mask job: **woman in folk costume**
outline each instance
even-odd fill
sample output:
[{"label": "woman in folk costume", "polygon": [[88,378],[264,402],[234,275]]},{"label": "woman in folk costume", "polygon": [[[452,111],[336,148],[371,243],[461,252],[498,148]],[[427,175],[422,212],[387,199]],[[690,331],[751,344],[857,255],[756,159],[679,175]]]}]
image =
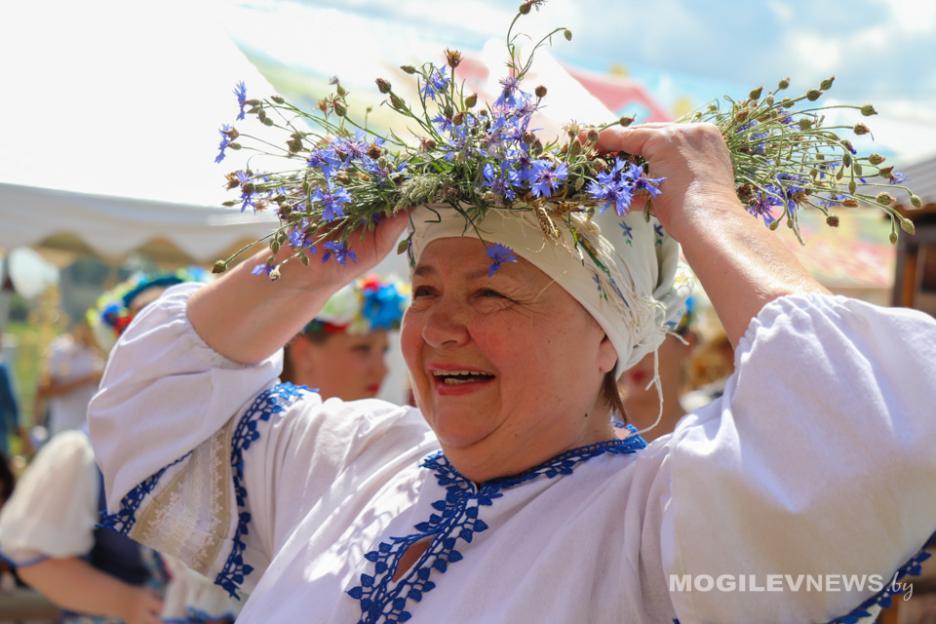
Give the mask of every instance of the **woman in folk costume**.
[{"label": "woman in folk costume", "polygon": [[[926,393],[936,382],[936,323],[924,314],[832,296],[803,270],[778,240],[744,211],[723,132],[711,124],[652,124],[575,138],[558,153],[528,137],[536,100],[519,92],[516,77],[505,79],[501,98],[477,114],[437,67],[416,68],[423,101],[441,99],[436,135],[400,161],[380,142],[346,133],[329,140],[292,133],[288,144],[310,167],[294,179],[237,171],[243,203],[276,202],[285,224],[273,239],[272,256],[255,256],[212,284],[176,286],[136,319],[115,349],[90,413],[91,432],[108,491],[110,525],[208,574],[230,593],[248,597],[239,622],[768,622],[856,621],[890,598],[889,579],[915,569],[936,518],[936,425]],[[401,342],[419,408],[368,400],[342,402],[278,381],[282,348],[340,287],[376,265],[393,248],[409,222],[414,298],[402,321]],[[672,284],[680,251],[677,242],[709,295],[737,351],[737,370],[721,399],[682,420],[674,433],[647,445],[637,434],[618,440],[611,425],[621,374],[660,345],[684,298]],[[879,574],[884,583],[841,590],[749,592],[693,591],[681,579],[750,576]],[[641,156],[647,167],[610,156],[585,187],[580,156],[591,149]],[[239,87],[241,108],[255,114],[286,110],[281,99],[248,100]],[[340,85],[320,110],[343,119],[347,102]],[[653,218],[629,202],[629,193],[653,195]],[[386,81],[377,83],[395,110],[411,111]],[[581,194],[585,190],[611,209],[591,209]],[[238,132],[224,128],[220,158]],[[518,77],[527,71],[508,47]]]},{"label": "woman in folk costume", "polygon": [[409,297],[409,286],[393,278],[384,279],[377,275],[371,275],[348,284],[332,296],[318,313],[284,348],[283,370],[280,377],[283,381],[314,388],[323,399],[335,397],[348,401],[376,397],[389,371],[385,361],[389,345],[389,331],[398,329]]},{"label": "woman in folk costume", "polygon": [[[239,606],[203,577],[116,532],[98,525],[106,511],[101,475],[97,467],[91,443],[85,431],[69,431],[56,435],[40,452],[28,468],[0,516],[0,543],[5,557],[12,561],[23,579],[63,609],[62,622],[88,623],[123,622],[233,622]],[[89,311],[89,321],[103,350],[109,349],[137,313],[169,286],[206,278],[204,271],[191,269],[169,274],[135,276],[101,297],[97,309]]]}]

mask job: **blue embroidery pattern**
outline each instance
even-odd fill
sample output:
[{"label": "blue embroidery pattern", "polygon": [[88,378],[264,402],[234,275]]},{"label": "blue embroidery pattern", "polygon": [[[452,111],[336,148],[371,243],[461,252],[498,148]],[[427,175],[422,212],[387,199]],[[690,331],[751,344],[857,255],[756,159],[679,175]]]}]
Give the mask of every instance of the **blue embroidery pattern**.
[{"label": "blue embroidery pattern", "polygon": [[[413,615],[405,609],[408,601],[420,602],[424,594],[436,586],[431,578],[433,571],[444,574],[450,565],[462,559],[463,555],[456,547],[460,541],[470,544],[478,533],[488,530],[488,525],[479,517],[481,508],[492,505],[507,489],[542,476],[550,479],[572,474],[577,465],[601,454],[630,454],[647,446],[640,436],[635,435],[625,440],[612,440],[570,450],[542,464],[517,475],[493,480],[477,486],[456,471],[441,452],[436,452],[425,459],[421,466],[431,470],[440,486],[446,489],[446,497],[433,503],[429,519],[414,526],[416,533],[383,541],[364,557],[374,569],[371,574],[363,573],[359,584],[346,592],[361,605],[361,617],[358,624],[401,623],[410,620]],[[404,553],[413,545],[428,540],[430,544],[411,569],[394,585],[392,581]]]},{"label": "blue embroidery pattern", "polygon": [[287,383],[283,383],[272,387],[261,393],[246,411],[236,426],[232,435],[231,465],[232,469],[236,502],[238,507],[238,521],[232,541],[231,551],[223,567],[215,579],[215,583],[221,587],[233,598],[240,599],[237,591],[247,576],[253,571],[253,567],[244,562],[243,555],[246,546],[244,539],[249,533],[248,526],[251,518],[246,509],[247,491],[244,482],[244,463],[243,454],[261,435],[258,428],[260,422],[268,422],[273,415],[284,412],[289,406],[308,392],[308,388]]},{"label": "blue embroidery pattern", "polygon": [[144,500],[153,491],[163,475],[167,470],[187,458],[191,453],[191,451],[161,469],[140,483],[128,492],[121,500],[118,510],[113,514],[103,515],[98,526],[113,529],[123,535],[127,535],[136,523],[136,513]]},{"label": "blue embroidery pattern", "polygon": [[879,592],[859,605],[856,609],[847,614],[829,622],[829,624],[858,624],[862,619],[871,616],[869,609],[878,606],[885,608],[890,606],[895,595],[903,594],[904,589],[900,584],[901,580],[909,576],[919,576],[922,572],[922,563],[933,555],[925,550],[929,546],[936,545],[936,534],[935,532],[921,550],[895,572],[886,586]]}]

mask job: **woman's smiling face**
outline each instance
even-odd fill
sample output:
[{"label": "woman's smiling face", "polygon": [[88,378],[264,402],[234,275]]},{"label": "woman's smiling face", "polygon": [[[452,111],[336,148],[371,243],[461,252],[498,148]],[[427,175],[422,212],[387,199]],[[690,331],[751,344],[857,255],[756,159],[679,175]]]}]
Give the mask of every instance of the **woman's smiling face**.
[{"label": "woman's smiling face", "polygon": [[424,249],[413,274],[413,301],[404,318],[401,340],[418,404],[452,462],[469,478],[480,480],[518,472],[567,449],[611,437],[607,411],[599,394],[604,374],[613,369],[617,355],[601,328],[579,303],[541,271],[523,259],[505,264],[492,276],[488,276],[491,261],[478,238],[436,239]]}]

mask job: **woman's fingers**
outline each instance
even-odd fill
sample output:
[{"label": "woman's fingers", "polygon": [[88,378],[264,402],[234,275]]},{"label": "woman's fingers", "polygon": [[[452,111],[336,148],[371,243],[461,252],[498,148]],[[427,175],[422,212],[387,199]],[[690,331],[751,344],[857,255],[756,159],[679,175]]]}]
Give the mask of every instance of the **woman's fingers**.
[{"label": "woman's fingers", "polygon": [[660,129],[664,128],[670,124],[652,125],[647,124],[638,126],[625,128],[619,127],[611,127],[601,132],[597,144],[598,152],[624,152],[635,155],[643,155],[646,144]]}]

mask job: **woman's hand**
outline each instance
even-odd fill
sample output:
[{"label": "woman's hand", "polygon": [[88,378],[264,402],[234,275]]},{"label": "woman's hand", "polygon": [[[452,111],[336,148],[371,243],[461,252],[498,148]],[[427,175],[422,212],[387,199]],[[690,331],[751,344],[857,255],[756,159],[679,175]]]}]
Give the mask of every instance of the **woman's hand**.
[{"label": "woman's hand", "polygon": [[708,212],[715,210],[743,213],[743,208],[736,197],[733,167],[728,150],[718,128],[711,124],[650,123],[629,128],[613,127],[601,133],[597,146],[601,152],[622,152],[642,156],[648,163],[649,175],[655,178],[662,177],[666,180],[661,186],[662,194],[652,202],[655,214],[667,232],[679,241],[684,240],[696,223],[704,223]]},{"label": "woman's hand", "polygon": [[157,624],[161,623],[162,602],[160,598],[147,588],[143,587],[133,587],[127,589],[125,594],[122,598],[122,605],[120,618],[128,624]]},{"label": "woman's hand", "polygon": [[650,176],[667,178],[661,186],[662,194],[653,200],[654,212],[668,234],[680,242],[685,256],[710,298],[733,346],[737,345],[752,319],[771,300],[785,295],[827,291],[813,279],[776,237],[785,233],[772,233],[744,210],[736,195],[733,168],[728,150],[720,133],[715,126],[708,124],[653,123],[627,128],[610,128],[600,135],[598,146],[603,152],[621,151],[640,156],[647,161]]},{"label": "woman's hand", "polygon": [[[215,351],[234,361],[249,364],[259,363],[286,344],[320,311],[330,296],[343,286],[372,268],[390,252],[408,222],[408,213],[403,212],[384,220],[373,231],[350,235],[348,247],[355,259],[349,253],[343,263],[336,260],[334,251],[326,263],[320,260],[328,250],[321,244],[307,267],[298,261],[290,261],[283,265],[276,281],[250,273],[256,266],[267,262],[269,252],[258,253],[216,281],[206,285],[193,295],[188,304],[188,317],[199,336]],[[276,260],[281,261],[293,254],[289,248],[282,248]]]},{"label": "woman's hand", "polygon": [[[329,243],[320,244],[307,267],[293,260],[282,267],[280,279],[283,285],[306,289],[324,287],[337,289],[365,274],[375,266],[394,249],[397,241],[408,223],[409,212],[401,212],[382,220],[373,230],[356,232],[350,236],[347,245],[349,252],[339,263],[336,252],[327,248]],[[252,266],[264,262],[269,257],[267,253],[261,253],[246,262]],[[277,260],[287,259],[293,252],[286,246],[278,255]],[[326,253],[331,255],[326,262],[321,262]]]}]

